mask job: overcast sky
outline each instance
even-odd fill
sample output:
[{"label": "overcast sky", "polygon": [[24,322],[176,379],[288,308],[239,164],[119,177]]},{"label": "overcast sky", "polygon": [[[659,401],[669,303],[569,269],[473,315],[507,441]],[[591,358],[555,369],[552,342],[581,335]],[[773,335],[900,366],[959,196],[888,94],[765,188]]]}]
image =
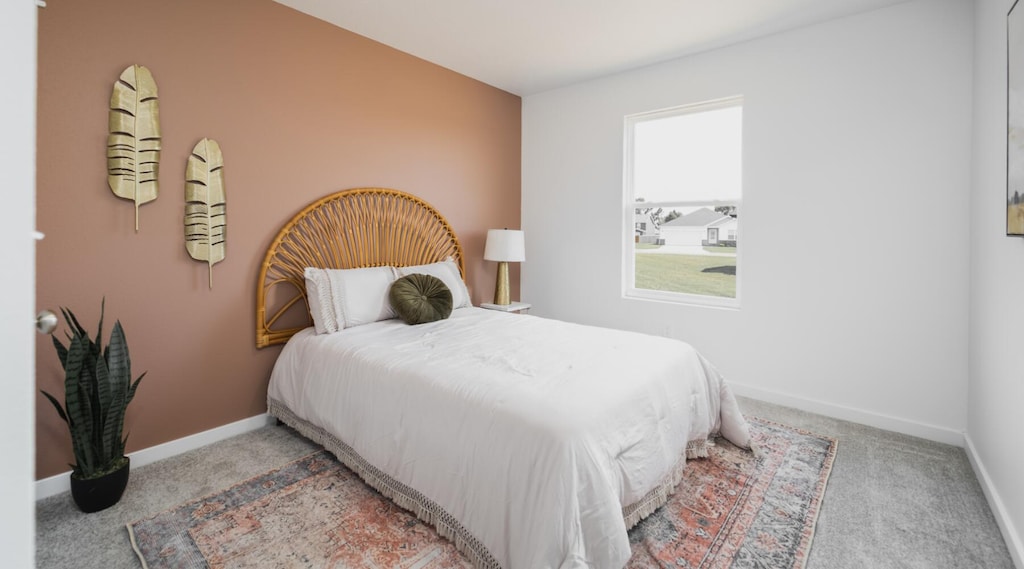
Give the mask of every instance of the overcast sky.
[{"label": "overcast sky", "polygon": [[719,200],[738,199],[741,195],[742,106],[734,106],[720,109],[639,122],[634,126],[634,196],[649,202],[688,200]]}]

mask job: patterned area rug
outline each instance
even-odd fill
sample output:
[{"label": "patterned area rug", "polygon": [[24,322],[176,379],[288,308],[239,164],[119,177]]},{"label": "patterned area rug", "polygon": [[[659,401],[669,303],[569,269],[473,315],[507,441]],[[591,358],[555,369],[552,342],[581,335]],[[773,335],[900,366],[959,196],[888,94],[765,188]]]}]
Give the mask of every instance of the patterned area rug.
[{"label": "patterned area rug", "polygon": [[[470,564],[454,547],[430,527],[377,493],[323,450],[221,492],[127,525],[134,547],[146,568],[253,568],[280,567],[433,569],[470,568]],[[756,456],[724,442],[712,448],[709,458],[689,461],[682,481],[670,501],[629,532],[633,552],[627,568],[737,569],[742,568],[801,569],[806,561],[819,508],[836,451],[836,440],[753,418],[749,421],[759,450]]]}]

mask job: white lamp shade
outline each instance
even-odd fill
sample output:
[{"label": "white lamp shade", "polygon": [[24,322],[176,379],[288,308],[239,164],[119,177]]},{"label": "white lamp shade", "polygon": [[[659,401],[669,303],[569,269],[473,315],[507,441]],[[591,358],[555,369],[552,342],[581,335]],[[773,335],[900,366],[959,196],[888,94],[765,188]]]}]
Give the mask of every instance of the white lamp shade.
[{"label": "white lamp shade", "polygon": [[490,261],[521,262],[525,261],[524,235],[522,230],[493,229],[488,230],[484,255],[484,259]]}]

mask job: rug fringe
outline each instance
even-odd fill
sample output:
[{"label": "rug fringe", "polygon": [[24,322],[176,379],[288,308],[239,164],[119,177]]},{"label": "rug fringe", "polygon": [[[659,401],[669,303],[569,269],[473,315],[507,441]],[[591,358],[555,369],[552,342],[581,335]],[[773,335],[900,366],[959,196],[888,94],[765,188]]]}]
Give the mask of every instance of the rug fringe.
[{"label": "rug fringe", "polygon": [[133,531],[132,523],[128,523],[126,526],[129,536],[131,546],[141,563],[143,569],[149,569],[147,562],[137,542],[134,530]]}]

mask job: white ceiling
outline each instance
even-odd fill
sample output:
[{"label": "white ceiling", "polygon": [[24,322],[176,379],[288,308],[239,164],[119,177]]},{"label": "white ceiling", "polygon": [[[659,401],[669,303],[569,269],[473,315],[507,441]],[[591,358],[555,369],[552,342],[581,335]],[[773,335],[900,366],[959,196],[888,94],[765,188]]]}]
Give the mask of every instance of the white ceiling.
[{"label": "white ceiling", "polygon": [[515,94],[524,96],[609,74],[901,2],[906,0],[276,0],[276,1],[356,33]]}]

